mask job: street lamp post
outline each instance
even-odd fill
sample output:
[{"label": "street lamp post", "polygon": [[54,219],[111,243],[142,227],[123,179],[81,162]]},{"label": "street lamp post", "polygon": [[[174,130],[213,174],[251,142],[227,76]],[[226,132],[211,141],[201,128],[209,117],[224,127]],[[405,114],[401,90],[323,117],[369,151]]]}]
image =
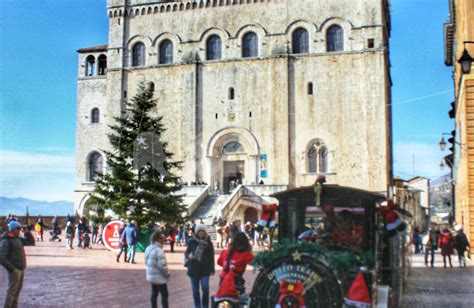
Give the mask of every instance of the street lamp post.
[{"label": "street lamp post", "polygon": [[442,133],[442,137],[439,143],[440,151],[445,151],[447,143],[444,138],[444,135],[449,135],[450,137],[447,141],[452,145],[450,148],[451,153],[444,157],[440,164],[440,169],[442,170],[445,164],[449,166],[451,170],[450,175],[451,176],[450,185],[447,183],[450,187],[450,198],[451,196],[450,205],[451,209],[450,216],[450,224],[454,220],[455,214],[455,185],[453,179],[454,155],[454,143],[461,145],[460,143],[455,141],[455,130],[450,133]]},{"label": "street lamp post", "polygon": [[461,69],[464,74],[469,74],[471,70],[471,66],[473,61],[473,59],[469,53],[466,48],[466,44],[474,44],[474,41],[464,41],[463,44],[464,44],[464,48],[462,56],[458,59],[458,63],[462,64],[461,65]]}]

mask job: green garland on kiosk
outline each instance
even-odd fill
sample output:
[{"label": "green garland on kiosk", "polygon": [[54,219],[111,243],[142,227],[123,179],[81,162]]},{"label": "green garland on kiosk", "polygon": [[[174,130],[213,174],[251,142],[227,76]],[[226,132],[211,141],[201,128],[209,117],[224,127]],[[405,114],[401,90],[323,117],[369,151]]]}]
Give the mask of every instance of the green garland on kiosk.
[{"label": "green garland on kiosk", "polygon": [[269,252],[262,252],[257,255],[253,262],[254,266],[264,268],[266,268],[276,261],[285,257],[292,256],[295,261],[299,259],[301,255],[310,255],[327,261],[332,268],[336,269],[337,272],[342,273],[347,272],[353,265],[358,263],[362,264],[370,269],[374,267],[374,258],[372,252],[367,252],[361,256],[349,249],[332,249],[315,243],[303,242],[299,242],[292,244],[288,241],[283,241],[282,243],[273,243],[273,250]]}]

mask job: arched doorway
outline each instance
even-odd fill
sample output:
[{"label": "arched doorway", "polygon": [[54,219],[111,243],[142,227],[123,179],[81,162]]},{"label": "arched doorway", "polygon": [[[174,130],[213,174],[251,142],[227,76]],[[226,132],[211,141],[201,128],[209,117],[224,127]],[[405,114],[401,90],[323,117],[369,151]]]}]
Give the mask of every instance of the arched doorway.
[{"label": "arched doorway", "polygon": [[258,221],[258,212],[255,208],[249,207],[245,210],[244,215],[244,221],[245,223],[250,222],[255,225]]},{"label": "arched doorway", "polygon": [[211,179],[215,186],[218,185],[221,190],[226,194],[230,194],[240,184],[255,184],[258,172],[258,161],[259,147],[255,137],[249,131],[244,128],[236,128],[225,128],[215,133],[211,138],[209,142],[207,152],[211,162],[210,167]]}]

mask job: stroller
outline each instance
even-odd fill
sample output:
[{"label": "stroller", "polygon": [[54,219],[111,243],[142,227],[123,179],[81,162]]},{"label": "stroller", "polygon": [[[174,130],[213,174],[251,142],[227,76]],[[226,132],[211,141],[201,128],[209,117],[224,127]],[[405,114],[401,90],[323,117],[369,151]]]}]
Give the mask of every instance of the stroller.
[{"label": "stroller", "polygon": [[61,233],[60,229],[58,228],[54,228],[50,233],[51,236],[49,240],[52,241],[56,240],[57,238],[58,242],[61,242],[61,238],[60,240],[59,236]]},{"label": "stroller", "polygon": [[92,248],[90,244],[90,238],[89,233],[85,232],[82,237],[82,245],[83,249],[87,249],[87,248],[91,249]]}]

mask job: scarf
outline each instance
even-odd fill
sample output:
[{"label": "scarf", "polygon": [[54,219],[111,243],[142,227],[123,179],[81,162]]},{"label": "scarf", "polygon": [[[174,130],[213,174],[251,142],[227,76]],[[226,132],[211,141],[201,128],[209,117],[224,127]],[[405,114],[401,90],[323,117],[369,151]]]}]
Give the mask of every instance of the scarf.
[{"label": "scarf", "polygon": [[200,239],[196,237],[195,239],[197,243],[197,245],[195,249],[194,250],[193,255],[200,263],[205,249],[207,247],[208,243],[207,239]]}]

